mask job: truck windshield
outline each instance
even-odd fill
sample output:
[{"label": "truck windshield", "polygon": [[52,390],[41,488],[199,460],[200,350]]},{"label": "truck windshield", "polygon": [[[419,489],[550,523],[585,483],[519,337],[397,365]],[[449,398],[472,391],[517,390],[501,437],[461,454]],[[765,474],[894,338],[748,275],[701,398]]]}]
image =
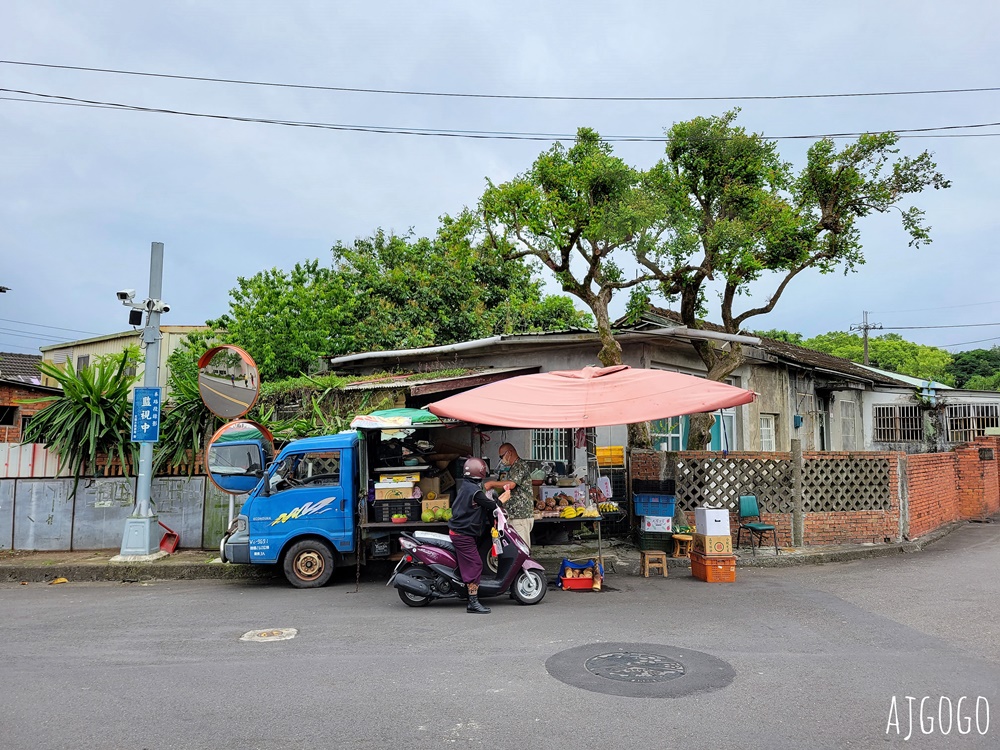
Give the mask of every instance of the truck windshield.
[{"label": "truck windshield", "polygon": [[259,452],[255,446],[241,445],[222,445],[212,445],[209,457],[209,471],[216,474],[230,475],[241,474],[250,474],[263,468],[259,465]]}]

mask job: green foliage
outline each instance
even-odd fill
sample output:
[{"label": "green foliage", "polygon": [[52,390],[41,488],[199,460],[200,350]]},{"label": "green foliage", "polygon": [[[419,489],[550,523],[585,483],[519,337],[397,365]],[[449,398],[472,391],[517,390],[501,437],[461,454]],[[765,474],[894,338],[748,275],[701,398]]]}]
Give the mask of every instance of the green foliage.
[{"label": "green foliage", "polygon": [[992,375],[974,375],[967,379],[961,387],[971,390],[996,391],[1000,391],[1000,372],[997,372]]},{"label": "green foliage", "polygon": [[803,345],[803,338],[802,334],[779,329],[768,329],[770,330],[758,331],[753,332],[753,335],[796,345]]},{"label": "green foliage", "polygon": [[170,400],[165,405],[161,421],[160,440],[154,447],[154,472],[165,464],[172,466],[187,464],[189,473],[193,472],[195,464],[194,458],[205,446],[212,433],[220,424],[220,420],[211,413],[202,401],[198,386],[198,374],[197,361],[207,348],[207,344],[198,337],[189,337],[168,357]]},{"label": "green foliage", "polygon": [[[953,360],[947,371],[955,378],[955,385],[961,388],[965,387],[974,388],[966,383],[977,375],[988,381],[1000,372],[1000,346],[995,346],[989,349],[978,349],[959,352],[953,355]],[[977,379],[976,383],[985,382]],[[973,389],[982,389],[977,387]]]},{"label": "green foliage", "polygon": [[541,281],[532,279],[531,268],[523,262],[502,259],[496,252],[475,243],[476,217],[467,211],[455,219],[445,215],[435,238],[417,238],[378,231],[370,237],[332,247],[332,267],[322,267],[316,259],[296,265],[289,274],[276,268],[238,281],[238,287],[232,291],[229,312],[208,324],[218,330],[218,339],[244,348],[256,361],[262,383],[312,372],[322,357],[358,352],[449,344],[493,335],[590,325],[589,316],[575,309],[568,298],[542,295]]},{"label": "green foliage", "polygon": [[[933,380],[950,386],[955,382],[948,370],[952,357],[947,351],[934,347],[916,344],[905,340],[898,334],[886,334],[882,336],[869,338],[869,363],[873,367],[925,380]],[[863,338],[857,334],[838,332],[831,332],[801,341],[800,345],[859,363],[863,363]]]},{"label": "green foliage", "polygon": [[71,361],[67,361],[65,370],[44,362],[39,366],[42,373],[58,382],[63,394],[30,400],[23,403],[48,403],[46,407],[33,416],[26,429],[24,443],[42,443],[57,453],[63,465],[67,466],[74,477],[73,496],[76,491],[80,476],[95,467],[99,455],[118,458],[126,475],[134,445],[130,442],[131,416],[130,392],[137,378],[128,372],[140,362],[138,348],[129,346],[123,353],[98,358],[93,364],[76,371]]}]

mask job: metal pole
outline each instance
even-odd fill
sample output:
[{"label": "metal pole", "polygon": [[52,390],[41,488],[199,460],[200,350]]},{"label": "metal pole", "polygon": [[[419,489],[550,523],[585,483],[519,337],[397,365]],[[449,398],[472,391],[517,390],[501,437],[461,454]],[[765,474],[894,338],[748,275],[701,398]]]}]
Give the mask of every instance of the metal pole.
[{"label": "metal pole", "polygon": [[[159,348],[161,336],[159,328],[160,313],[154,305],[149,312],[142,338],[145,348],[145,365],[143,385],[147,387],[157,387],[159,383]],[[137,474],[136,516],[146,518],[152,516],[150,501],[153,463],[153,442],[141,442],[140,446],[138,476]],[[151,248],[151,254],[148,299],[157,301],[161,300],[163,257],[163,243],[153,242]]]},{"label": "metal pole", "polygon": [[[151,490],[153,467],[153,442],[140,441],[136,489],[136,505],[132,515],[127,517],[120,553],[112,562],[117,562],[154,557],[164,553],[160,552],[158,542],[158,517],[152,513]],[[161,334],[159,328],[162,284],[163,244],[155,241],[151,246],[149,292],[146,302],[146,324],[142,332],[142,342],[145,349],[144,387],[159,387],[159,355]]]},{"label": "metal pole", "polygon": [[791,463],[792,497],[792,547],[803,547],[804,528],[802,477],[803,460],[801,439],[791,439],[791,446],[792,459]]}]

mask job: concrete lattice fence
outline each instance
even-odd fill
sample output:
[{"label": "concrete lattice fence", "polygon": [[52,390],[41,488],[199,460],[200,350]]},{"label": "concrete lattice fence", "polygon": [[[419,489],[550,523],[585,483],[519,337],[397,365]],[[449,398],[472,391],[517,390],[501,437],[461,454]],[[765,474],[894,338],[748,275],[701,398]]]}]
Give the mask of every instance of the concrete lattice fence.
[{"label": "concrete lattice fence", "polygon": [[705,504],[730,510],[733,533],[738,526],[737,512],[739,495],[756,495],[766,510],[763,521],[777,525],[779,544],[792,545],[795,498],[801,498],[801,544],[879,543],[913,539],[957,520],[983,518],[1000,512],[1000,482],[998,478],[1000,439],[988,436],[948,453],[909,455],[899,452],[804,452],[797,470],[792,453],[772,452],[679,452],[631,451],[630,476],[633,488],[656,486],[676,497],[677,507],[690,515],[694,508]]}]

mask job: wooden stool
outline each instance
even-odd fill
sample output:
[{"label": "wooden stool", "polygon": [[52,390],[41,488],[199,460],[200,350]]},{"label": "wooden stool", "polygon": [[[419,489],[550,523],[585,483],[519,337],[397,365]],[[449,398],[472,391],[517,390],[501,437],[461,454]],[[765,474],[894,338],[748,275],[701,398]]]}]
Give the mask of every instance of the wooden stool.
[{"label": "wooden stool", "polygon": [[688,534],[673,534],[674,548],[672,557],[676,558],[688,556],[690,552],[690,548],[693,540],[692,536]]},{"label": "wooden stool", "polygon": [[641,569],[644,577],[649,577],[652,572],[661,571],[663,578],[668,576],[666,561],[666,552],[662,551],[641,551]]}]

